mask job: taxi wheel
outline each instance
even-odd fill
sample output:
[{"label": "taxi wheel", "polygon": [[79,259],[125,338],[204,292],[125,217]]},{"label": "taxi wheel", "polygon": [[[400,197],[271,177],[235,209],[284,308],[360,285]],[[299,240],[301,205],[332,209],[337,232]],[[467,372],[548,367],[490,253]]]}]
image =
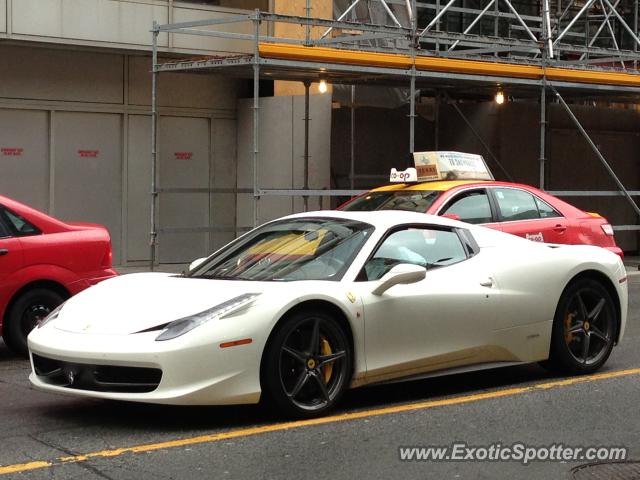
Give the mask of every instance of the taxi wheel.
[{"label": "taxi wheel", "polygon": [[607,360],[612,350],[617,333],[617,325],[616,310],[613,300],[605,287],[598,280],[583,278],[572,283],[566,288],[561,297],[554,318],[551,341],[549,361],[543,362],[544,367],[558,372],[575,374],[592,372],[600,368]]},{"label": "taxi wheel", "polygon": [[28,354],[27,341],[27,336],[33,328],[53,310],[63,302],[64,298],[56,292],[50,289],[36,288],[25,292],[18,297],[13,303],[9,310],[3,330],[3,338],[8,348],[16,353],[26,356]]},{"label": "taxi wheel", "polygon": [[352,357],[348,338],[340,324],[327,313],[320,310],[308,310],[295,313],[287,318],[278,326],[269,342],[263,359],[262,372],[262,388],[266,400],[287,416],[298,418],[310,418],[322,415],[334,406],[350,383]]}]

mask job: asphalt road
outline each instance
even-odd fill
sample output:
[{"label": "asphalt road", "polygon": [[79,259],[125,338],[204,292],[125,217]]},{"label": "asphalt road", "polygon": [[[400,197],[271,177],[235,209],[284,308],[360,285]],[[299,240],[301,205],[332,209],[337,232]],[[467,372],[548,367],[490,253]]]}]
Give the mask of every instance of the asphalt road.
[{"label": "asphalt road", "polygon": [[572,469],[586,461],[553,462],[541,461],[525,465],[518,461],[400,462],[399,446],[444,446],[459,442],[475,447],[522,443],[531,447],[556,444],[575,447],[624,446],[632,460],[640,460],[640,417],[638,408],[640,372],[640,275],[636,272],[630,276],[630,312],[626,337],[597,376],[556,379],[537,366],[518,367],[359,389],[348,393],[336,415],[314,422],[288,423],[257,406],[196,408],[151,406],[62,397],[32,390],[28,381],[28,363],[11,355],[0,341],[0,480],[9,479],[247,479],[306,478],[321,479],[418,478],[542,478],[546,480],[573,478]]}]

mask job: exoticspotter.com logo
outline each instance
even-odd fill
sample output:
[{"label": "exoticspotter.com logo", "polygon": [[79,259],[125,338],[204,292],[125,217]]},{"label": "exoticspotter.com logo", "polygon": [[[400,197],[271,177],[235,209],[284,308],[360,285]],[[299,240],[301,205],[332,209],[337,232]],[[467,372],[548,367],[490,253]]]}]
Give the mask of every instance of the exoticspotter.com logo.
[{"label": "exoticspotter.com logo", "polygon": [[407,446],[399,447],[399,460],[405,462],[517,462],[527,465],[533,462],[570,462],[626,460],[628,456],[628,448],[617,446],[570,446],[562,444],[542,445],[527,445],[523,443],[515,443],[508,445],[493,443],[489,445],[469,445],[464,442],[456,442],[450,445],[434,446]]}]

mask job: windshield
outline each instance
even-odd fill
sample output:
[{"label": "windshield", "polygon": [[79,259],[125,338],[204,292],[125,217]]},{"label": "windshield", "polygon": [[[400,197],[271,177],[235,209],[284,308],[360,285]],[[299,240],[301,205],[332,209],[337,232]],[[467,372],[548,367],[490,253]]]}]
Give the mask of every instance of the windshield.
[{"label": "windshield", "polygon": [[351,202],[344,206],[341,210],[350,211],[398,210],[426,213],[429,208],[442,193],[442,191],[422,190],[397,190],[393,191],[384,191],[370,192],[355,199]]},{"label": "windshield", "polygon": [[331,218],[299,218],[272,222],[256,229],[221,251],[187,274],[191,277],[234,280],[271,281],[315,280],[340,280],[354,258],[374,229],[371,225],[357,221]]}]

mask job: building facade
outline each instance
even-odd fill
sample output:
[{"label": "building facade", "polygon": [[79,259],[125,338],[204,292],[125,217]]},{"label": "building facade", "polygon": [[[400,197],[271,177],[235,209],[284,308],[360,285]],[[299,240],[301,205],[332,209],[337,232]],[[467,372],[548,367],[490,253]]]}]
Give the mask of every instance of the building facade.
[{"label": "building facade", "polygon": [[[151,139],[150,116],[151,90],[151,24],[218,18],[270,7],[266,0],[180,2],[163,0],[0,0],[0,192],[65,220],[97,222],[107,226],[112,236],[115,264],[132,265],[149,260]],[[243,214],[251,194],[238,194],[238,188],[251,183],[251,172],[238,161],[238,141],[242,155],[247,140],[238,134],[238,108],[250,108],[238,100],[249,91],[248,81],[216,75],[168,74],[161,77],[159,87],[158,183],[161,189],[158,208],[160,263],[183,263],[212,251],[252,225],[252,218]],[[164,34],[159,37],[159,52],[168,59],[186,55],[193,56],[246,51],[248,45],[229,39],[187,38]],[[292,157],[290,144],[277,143],[266,146],[265,184],[286,188],[293,187],[297,157]],[[291,199],[265,200],[263,220],[293,211],[296,207]],[[274,105],[276,110],[293,112],[293,101],[283,99],[283,105]],[[250,24],[232,24],[233,32],[248,33]],[[328,170],[318,174],[328,179]]]}]

